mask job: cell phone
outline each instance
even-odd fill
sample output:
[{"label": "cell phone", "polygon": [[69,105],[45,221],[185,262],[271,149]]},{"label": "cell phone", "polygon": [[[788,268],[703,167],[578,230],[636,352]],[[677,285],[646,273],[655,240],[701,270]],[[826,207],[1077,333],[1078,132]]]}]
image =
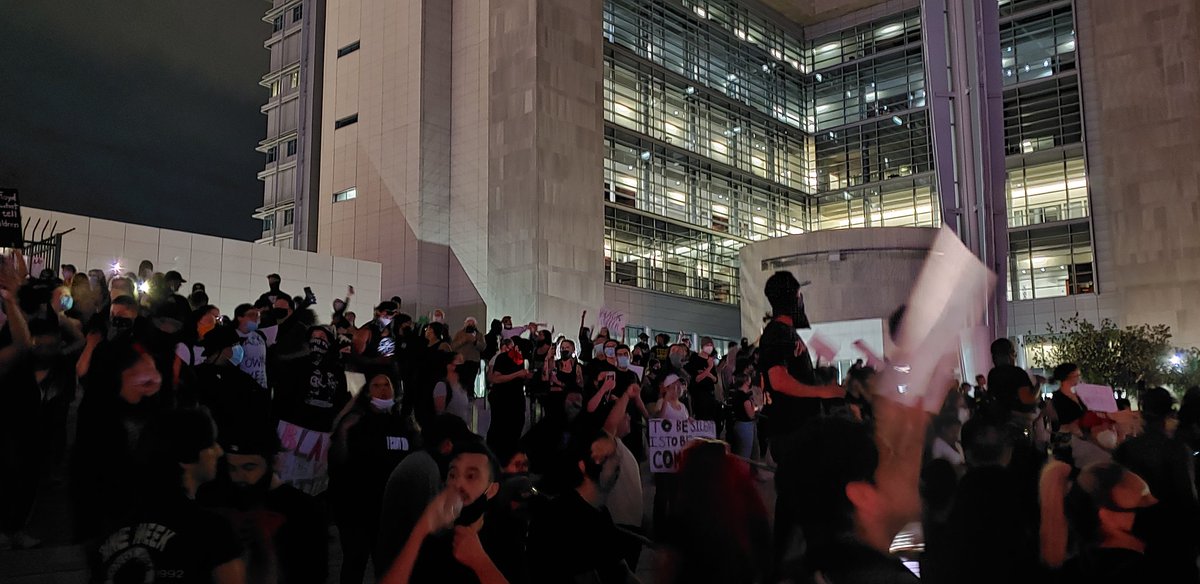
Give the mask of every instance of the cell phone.
[{"label": "cell phone", "polygon": [[317,299],[311,288],[307,286],[303,288],[305,294],[305,298],[307,303],[311,304],[315,304]]}]

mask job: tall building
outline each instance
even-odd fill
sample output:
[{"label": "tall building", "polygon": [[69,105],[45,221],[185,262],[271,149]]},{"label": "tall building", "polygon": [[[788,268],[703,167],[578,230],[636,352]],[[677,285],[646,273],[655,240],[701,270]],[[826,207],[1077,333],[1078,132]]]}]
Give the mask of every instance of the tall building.
[{"label": "tall building", "polygon": [[[1147,141],[1093,100],[1113,100],[1146,119],[1154,112],[1107,72],[1129,67],[1127,54],[1152,55],[1168,44],[1177,49],[1157,58],[1142,76],[1194,97],[1196,78],[1182,73],[1186,57],[1196,57],[1194,33],[1172,44],[1155,35],[1121,36],[1125,54],[1107,48],[1116,16],[1094,0],[978,0],[967,19],[938,9],[963,3],[911,0],[827,2],[787,0],[327,0],[319,189],[316,203],[318,251],[382,262],[384,294],[398,294],[411,314],[446,307],[453,316],[536,318],[573,331],[581,311],[606,305],[626,312],[629,332],[693,332],[730,340],[741,336],[737,305],[745,291],[738,289],[738,250],[749,241],[830,229],[951,225],[981,234],[976,246],[1000,271],[1008,306],[996,328],[1017,335],[1042,332],[1046,324],[1070,315],[1130,321],[1151,293],[1146,284],[1124,281],[1120,263],[1145,265],[1130,253],[1155,254],[1158,298],[1171,299],[1196,278],[1193,246],[1173,257],[1162,235],[1119,254],[1113,232],[1152,233],[1161,227],[1191,243],[1198,239],[1173,216],[1132,222],[1129,207],[1156,204],[1148,192],[1133,204],[1125,190],[1152,174],[1123,165],[1120,140]],[[1167,0],[1160,9],[1120,0],[1121,13],[1145,28],[1196,22],[1196,8],[1184,0]],[[946,68],[969,57],[978,65],[965,70],[989,95],[973,97],[959,77],[959,109],[938,110]],[[1152,315],[1186,335],[1200,336],[1200,316],[1190,309],[1161,308]],[[1156,97],[1176,119],[1194,122],[1195,114],[1173,95]],[[1162,123],[1183,152],[1196,152],[1197,141]],[[1194,193],[1175,181],[1168,190],[1196,208]],[[973,17],[990,12],[989,28],[972,37]],[[962,174],[963,160],[972,160],[991,177]],[[946,141],[947,115],[952,115],[957,141]],[[973,118],[978,134],[960,133]]]},{"label": "tall building", "polygon": [[316,249],[316,193],[320,168],[320,117],[322,113],[322,71],[324,64],[324,2],[320,0],[267,0],[270,6],[263,19],[272,25],[272,33],[263,45],[270,53],[270,71],[259,81],[268,91],[268,99],[261,109],[267,118],[266,136],[256,147],[265,157],[264,169],[257,175],[264,185],[263,205],[255,210],[254,217],[262,222],[262,235],[256,242],[288,248],[312,251]]}]

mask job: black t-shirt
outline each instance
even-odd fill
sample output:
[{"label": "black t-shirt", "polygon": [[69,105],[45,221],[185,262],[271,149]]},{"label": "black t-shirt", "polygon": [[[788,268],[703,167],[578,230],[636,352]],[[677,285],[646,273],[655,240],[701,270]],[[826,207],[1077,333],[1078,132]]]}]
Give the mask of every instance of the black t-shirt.
[{"label": "black t-shirt", "polygon": [[1063,584],[1126,584],[1132,582],[1166,582],[1152,574],[1152,564],[1148,562],[1143,554],[1133,550],[1117,548],[1099,548],[1088,550],[1066,562],[1062,570],[1060,581]]},{"label": "black t-shirt", "polygon": [[317,363],[305,358],[287,362],[283,369],[282,382],[277,383],[274,399],[279,418],[302,427],[322,432],[331,432],[334,419],[351,397],[346,385],[344,369],[333,357]]},{"label": "black t-shirt", "polygon": [[800,428],[805,420],[826,413],[829,409],[844,404],[845,399],[798,398],[775,391],[771,385],[769,371],[776,366],[786,366],[789,375],[802,383],[811,385],[815,384],[811,359],[807,351],[797,355],[797,347],[800,337],[791,326],[778,320],[773,320],[765,328],[761,340],[759,363],[763,376],[764,389],[770,392],[771,403],[763,412],[770,422],[768,426],[770,434],[774,437],[782,437]]},{"label": "black t-shirt", "polygon": [[[494,384],[491,391],[493,395],[498,397],[511,398],[515,396],[523,397],[524,379],[517,378],[506,382]],[[498,374],[503,375],[510,375],[524,369],[524,363],[518,364],[513,359],[508,353],[502,353],[497,356],[493,365],[493,371]]]},{"label": "black t-shirt", "polygon": [[528,551],[532,584],[557,584],[576,581],[577,576],[595,572],[598,576],[597,581],[605,584],[625,582],[624,575],[627,571],[621,561],[623,557],[622,537],[606,510],[594,507],[582,498],[575,490],[571,489],[548,504],[534,518],[530,527]]},{"label": "black t-shirt", "polygon": [[1055,430],[1056,432],[1061,425],[1070,424],[1080,419],[1088,411],[1081,399],[1078,403],[1065,395],[1060,391],[1055,391],[1052,395],[1051,401],[1057,418],[1056,423]]},{"label": "black t-shirt", "polygon": [[987,391],[991,400],[995,403],[1014,409],[1019,405],[1020,401],[1018,390],[1022,387],[1032,387],[1032,382],[1028,374],[1022,369],[1013,365],[997,365],[988,373]]},{"label": "black t-shirt", "polygon": [[212,581],[213,569],[241,556],[242,550],[235,533],[228,521],[215,512],[204,509],[193,501],[180,497],[141,514],[133,521],[111,533],[102,542],[97,552],[93,581],[102,583],[117,582],[166,582],[207,584]]},{"label": "black t-shirt", "polygon": [[740,422],[749,422],[754,420],[746,414],[745,405],[752,397],[752,393],[739,389],[735,389],[730,392],[729,406],[731,409],[734,420]]},{"label": "black t-shirt", "polygon": [[[473,571],[456,560],[453,555],[454,529],[429,535],[423,543],[410,579],[411,584],[476,584],[480,581]],[[479,534],[481,544],[485,552],[497,567],[501,565],[497,533],[490,529],[486,518]]]},{"label": "black t-shirt", "polygon": [[820,552],[812,554],[814,558],[813,565],[817,574],[810,578],[801,578],[797,581],[826,582],[841,584],[920,584],[920,579],[904,566],[901,561],[867,546],[854,542],[841,542],[824,548]]}]

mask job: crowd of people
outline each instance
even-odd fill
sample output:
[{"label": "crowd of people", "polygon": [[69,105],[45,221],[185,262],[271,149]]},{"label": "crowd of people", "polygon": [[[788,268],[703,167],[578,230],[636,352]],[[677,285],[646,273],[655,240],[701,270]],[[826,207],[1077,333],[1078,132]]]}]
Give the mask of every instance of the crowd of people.
[{"label": "crowd of people", "polygon": [[[1079,366],[1064,363],[1053,371],[1054,395],[1044,399],[1041,382],[1016,366],[1014,346],[1005,338],[992,344],[993,369],[973,384],[926,388],[944,405],[932,415],[874,390],[886,361],[869,354],[841,375],[832,363],[815,362],[796,329],[809,327],[798,280],[780,271],[765,283],[772,313],[759,338],[718,348],[711,338],[642,336],[630,347],[612,331],[584,326],[572,338],[504,316],[482,329],[474,317],[452,330],[441,309],[418,319],[403,312],[400,297],[378,303],[365,323],[352,312],[353,288],[320,316],[312,293],[290,296],[273,273],[261,297],[227,311],[210,304],[202,282],[183,295],[183,274],[156,272],[149,261],[127,275],[63,266],[31,277],[19,253],[0,261],[0,388],[7,396],[0,433],[0,545],[18,549],[40,544],[26,532],[42,476],[57,463],[68,465],[73,539],[88,549],[97,582],[324,582],[329,576],[331,527],[341,548],[340,582],[630,583],[649,548],[658,582],[834,582],[935,582],[1197,582],[1195,451],[1200,450],[1200,388],[1188,393],[1181,408],[1162,387],[1139,390],[1137,411],[1093,412],[1073,390],[1081,383]],[[676,473],[649,473],[647,425],[659,419],[711,421],[718,439],[696,441],[684,449]],[[924,545],[915,570],[895,556],[894,541],[917,525]],[[776,498],[772,517],[761,486],[773,477]],[[901,309],[888,322],[891,334],[905,323]],[[644,508],[643,488],[654,487],[653,508]],[[77,423],[70,429],[67,415],[78,395]]]}]

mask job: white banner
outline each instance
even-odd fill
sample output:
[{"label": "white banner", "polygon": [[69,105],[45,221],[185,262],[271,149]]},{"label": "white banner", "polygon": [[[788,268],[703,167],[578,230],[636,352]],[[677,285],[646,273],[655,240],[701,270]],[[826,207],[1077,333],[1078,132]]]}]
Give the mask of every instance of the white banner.
[{"label": "white banner", "polygon": [[649,438],[650,470],[654,472],[673,473],[677,472],[680,453],[691,440],[704,438],[715,439],[716,435],[715,422],[706,420],[669,420],[657,418],[648,421]]}]

